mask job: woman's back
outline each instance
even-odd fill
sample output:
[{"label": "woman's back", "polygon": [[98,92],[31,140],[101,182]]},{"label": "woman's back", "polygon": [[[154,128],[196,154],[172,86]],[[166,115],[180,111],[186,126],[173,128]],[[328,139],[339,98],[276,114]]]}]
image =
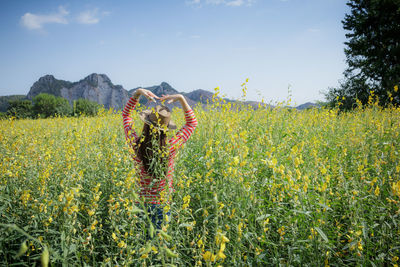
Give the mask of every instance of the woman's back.
[{"label": "woman's back", "polygon": [[[164,174],[166,175],[154,175],[158,173],[164,173],[161,171],[157,172],[150,168],[149,161],[154,161],[154,158],[149,159],[144,157],[144,153],[140,151],[140,143],[144,140],[144,136],[139,137],[133,129],[133,121],[130,115],[130,111],[134,109],[138,101],[139,96],[135,94],[127,103],[122,113],[126,138],[132,149],[131,154],[138,166],[139,182],[139,195],[145,203],[158,204],[163,203],[168,200],[167,196],[174,191],[173,184],[174,160],[177,152],[188,139],[189,139],[197,125],[197,121],[192,109],[187,104],[183,97],[175,94],[175,98],[182,101],[186,123],[176,134],[165,143],[166,153],[166,168]],[[174,97],[174,96],[164,96],[168,101],[168,97]]]}]

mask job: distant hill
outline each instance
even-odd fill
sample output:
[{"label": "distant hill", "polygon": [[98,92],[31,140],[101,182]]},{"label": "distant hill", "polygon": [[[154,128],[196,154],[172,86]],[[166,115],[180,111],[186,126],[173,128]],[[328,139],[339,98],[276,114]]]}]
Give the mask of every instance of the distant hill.
[{"label": "distant hill", "polygon": [[194,101],[199,102],[203,104],[207,104],[207,100],[210,104],[212,102],[212,98],[213,94],[212,92],[201,89],[198,89],[188,93],[183,94]]},{"label": "distant hill", "polygon": [[314,103],[308,102],[306,103],[305,103],[296,107],[298,110],[302,110],[314,107],[318,107],[320,106]]},{"label": "distant hill", "polygon": [[[38,79],[31,87],[27,96],[19,95],[0,97],[0,111],[6,111],[8,106],[8,101],[16,99],[32,99],[37,95],[41,93],[46,93],[66,98],[71,104],[75,100],[82,98],[102,104],[106,108],[113,108],[117,110],[122,109],[134,91],[140,87],[128,90],[124,89],[121,85],[114,85],[106,74],[102,74],[93,73],[78,81],[74,82],[56,79],[53,75],[46,75]],[[212,101],[213,92],[201,89],[198,89],[188,93],[180,92],[184,95],[190,106],[194,106],[198,104],[204,105]],[[166,82],[162,82],[161,84],[143,88],[148,89],[158,96],[170,94],[178,94],[179,92]],[[244,103],[250,105],[256,110],[261,103],[256,101],[245,101]],[[316,104],[310,103],[306,103],[296,108],[303,109]],[[146,99],[142,98],[140,103],[151,106],[155,104],[147,103]],[[170,107],[179,106],[179,103],[169,104],[165,104]],[[224,100],[228,102],[233,102],[236,100],[225,99]]]}]

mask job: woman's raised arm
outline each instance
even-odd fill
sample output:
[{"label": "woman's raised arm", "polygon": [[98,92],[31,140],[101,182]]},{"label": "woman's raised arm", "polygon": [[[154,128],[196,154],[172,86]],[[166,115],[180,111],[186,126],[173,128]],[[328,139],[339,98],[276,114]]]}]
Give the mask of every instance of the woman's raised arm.
[{"label": "woman's raised arm", "polygon": [[138,88],[133,95],[126,104],[122,112],[123,122],[124,129],[126,138],[130,146],[134,147],[134,145],[135,141],[138,137],[133,127],[133,120],[130,116],[130,112],[136,107],[137,102],[138,102],[141,95],[144,95],[147,99],[152,100],[155,98],[160,99],[150,91],[142,88]]},{"label": "woman's raised arm", "polygon": [[162,101],[167,101],[168,103],[172,103],[178,101],[180,102],[185,116],[186,123],[176,134],[169,142],[174,145],[175,150],[182,146],[182,144],[186,142],[192,134],[197,126],[198,122],[193,111],[182,94],[177,94],[175,95],[164,95],[159,99]]},{"label": "woman's raised arm", "polygon": [[174,95],[163,95],[160,99],[160,101],[167,101],[167,103],[172,103],[178,101],[179,101],[182,107],[184,112],[191,110],[191,109],[184,96],[180,94],[176,94]]}]

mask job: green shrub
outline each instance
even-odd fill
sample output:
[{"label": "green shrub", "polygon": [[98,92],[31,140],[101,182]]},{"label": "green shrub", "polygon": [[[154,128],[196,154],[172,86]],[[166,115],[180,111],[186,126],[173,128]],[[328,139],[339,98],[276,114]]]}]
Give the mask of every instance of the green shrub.
[{"label": "green shrub", "polygon": [[42,93],[33,98],[33,110],[35,114],[36,115],[42,117],[48,117],[57,115],[66,116],[71,115],[72,111],[72,108],[69,103],[67,99],[44,93]]},{"label": "green shrub", "polygon": [[22,118],[28,118],[32,117],[33,113],[32,112],[33,106],[31,101],[29,100],[13,100],[9,101],[8,109],[6,115],[15,117],[19,119]]}]

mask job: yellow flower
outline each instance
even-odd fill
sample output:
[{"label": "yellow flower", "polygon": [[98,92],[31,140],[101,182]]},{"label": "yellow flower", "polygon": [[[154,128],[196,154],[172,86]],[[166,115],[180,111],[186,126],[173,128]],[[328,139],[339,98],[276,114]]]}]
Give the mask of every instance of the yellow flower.
[{"label": "yellow flower", "polygon": [[378,196],[379,196],[380,190],[379,186],[377,186],[374,192],[375,195]]},{"label": "yellow flower", "polygon": [[221,250],[217,253],[216,258],[217,259],[225,259],[226,257],[226,256]]},{"label": "yellow flower", "polygon": [[398,90],[398,85],[395,85],[394,88],[394,92],[397,92]]},{"label": "yellow flower", "polygon": [[126,247],[126,243],[122,240],[118,243],[118,247],[122,248]]},{"label": "yellow flower", "polygon": [[233,165],[235,166],[239,164],[239,157],[237,156],[233,158]]},{"label": "yellow flower", "polygon": [[217,257],[209,251],[206,251],[203,255],[203,259],[208,262],[215,261],[215,257]]},{"label": "yellow flower", "polygon": [[285,233],[284,229],[286,228],[283,226],[281,227],[277,230],[280,235],[283,236]]},{"label": "yellow flower", "polygon": [[182,205],[182,209],[186,209],[189,205],[191,197],[189,196],[191,195],[185,195],[187,196],[183,197],[184,204]]},{"label": "yellow flower", "polygon": [[360,251],[364,250],[363,249],[363,247],[361,241],[362,240],[358,241],[357,246]]},{"label": "yellow flower", "polygon": [[396,183],[393,182],[392,184],[392,188],[393,194],[398,196],[399,198],[400,196],[400,181],[399,181]]},{"label": "yellow flower", "polygon": [[96,228],[96,224],[97,226],[98,222],[96,219],[92,224],[90,228],[91,230],[95,230]]}]

